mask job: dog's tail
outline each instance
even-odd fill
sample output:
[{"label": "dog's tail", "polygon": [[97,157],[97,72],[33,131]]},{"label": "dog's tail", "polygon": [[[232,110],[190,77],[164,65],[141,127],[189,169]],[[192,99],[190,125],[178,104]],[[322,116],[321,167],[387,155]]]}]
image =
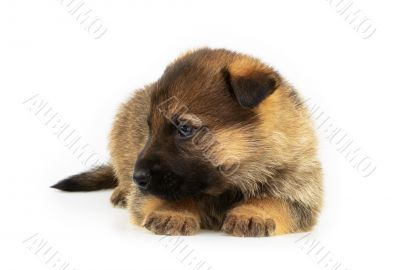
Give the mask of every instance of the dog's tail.
[{"label": "dog's tail", "polygon": [[56,184],[50,187],[61,190],[73,192],[76,191],[91,191],[105,189],[109,189],[113,188],[117,186],[117,179],[114,174],[112,167],[109,165],[103,165],[93,169],[89,171],[74,175],[62,180]]}]

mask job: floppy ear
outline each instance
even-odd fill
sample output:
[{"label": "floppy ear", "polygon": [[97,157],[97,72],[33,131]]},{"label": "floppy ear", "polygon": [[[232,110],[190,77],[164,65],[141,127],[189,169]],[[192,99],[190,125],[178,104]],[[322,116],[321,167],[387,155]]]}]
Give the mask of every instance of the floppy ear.
[{"label": "floppy ear", "polygon": [[254,108],[269,96],[279,87],[280,81],[280,77],[277,73],[267,66],[255,59],[251,58],[249,59],[240,59],[235,61],[225,70],[226,74],[225,75],[230,88],[240,105],[245,108]]}]

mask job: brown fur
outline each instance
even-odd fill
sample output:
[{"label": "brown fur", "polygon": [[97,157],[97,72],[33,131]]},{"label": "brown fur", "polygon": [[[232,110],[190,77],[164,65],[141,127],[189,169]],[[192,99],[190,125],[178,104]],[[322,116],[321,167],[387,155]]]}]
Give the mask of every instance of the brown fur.
[{"label": "brown fur", "polygon": [[[111,198],[113,205],[128,206],[134,222],[158,234],[189,235],[196,233],[200,228],[220,230],[235,236],[268,236],[309,230],[315,225],[322,203],[322,172],[317,156],[317,144],[309,114],[295,90],[274,70],[255,58],[225,50],[201,49],[187,53],[168,66],[160,80],[137,91],[121,108],[116,118],[110,137],[111,164],[119,184]],[[175,114],[199,128],[198,138],[194,137],[192,143],[183,143],[174,155],[183,161],[197,160],[200,168],[204,162],[217,178],[198,195],[176,200],[167,200],[144,192],[132,182],[135,164],[145,156],[156,153],[167,159],[170,153],[164,147],[176,144],[175,139],[165,135],[165,129]],[[261,87],[270,89],[262,96],[248,91]],[[152,128],[150,133],[147,120]]]}]

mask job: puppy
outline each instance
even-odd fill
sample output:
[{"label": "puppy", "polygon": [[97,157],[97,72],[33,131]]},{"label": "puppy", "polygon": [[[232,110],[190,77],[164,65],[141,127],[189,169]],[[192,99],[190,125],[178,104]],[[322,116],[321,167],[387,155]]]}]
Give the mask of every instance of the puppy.
[{"label": "puppy", "polygon": [[113,126],[110,138],[111,164],[102,166],[87,172],[69,177],[52,187],[67,191],[88,191],[115,187],[111,200],[115,206],[128,207],[134,222],[157,234],[178,235],[193,235],[201,229],[221,230],[229,235],[254,237],[278,235],[309,230],[316,224],[322,202],[322,171],[317,155],[317,143],[309,114],[295,90],[274,70],[257,59],[246,55],[222,49],[209,49],[205,48],[189,52],[180,57],[167,67],[159,80],[137,91],[120,109]]}]

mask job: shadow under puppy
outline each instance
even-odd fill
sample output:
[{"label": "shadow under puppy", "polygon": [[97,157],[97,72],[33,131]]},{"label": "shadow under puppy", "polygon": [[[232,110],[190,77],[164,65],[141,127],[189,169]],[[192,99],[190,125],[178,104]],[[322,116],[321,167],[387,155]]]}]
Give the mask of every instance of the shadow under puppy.
[{"label": "shadow under puppy", "polygon": [[160,79],[138,91],[121,107],[115,119],[110,138],[111,163],[68,178],[52,187],[67,191],[88,191],[115,187],[111,200],[114,205],[129,208],[135,223],[143,226],[157,234],[180,235],[193,235],[202,228],[223,231],[234,236],[269,236],[310,230],[315,224],[322,204],[322,172],[317,156],[317,143],[309,114],[295,90],[274,70],[257,59],[227,50],[206,48],[188,52],[169,65]]}]

